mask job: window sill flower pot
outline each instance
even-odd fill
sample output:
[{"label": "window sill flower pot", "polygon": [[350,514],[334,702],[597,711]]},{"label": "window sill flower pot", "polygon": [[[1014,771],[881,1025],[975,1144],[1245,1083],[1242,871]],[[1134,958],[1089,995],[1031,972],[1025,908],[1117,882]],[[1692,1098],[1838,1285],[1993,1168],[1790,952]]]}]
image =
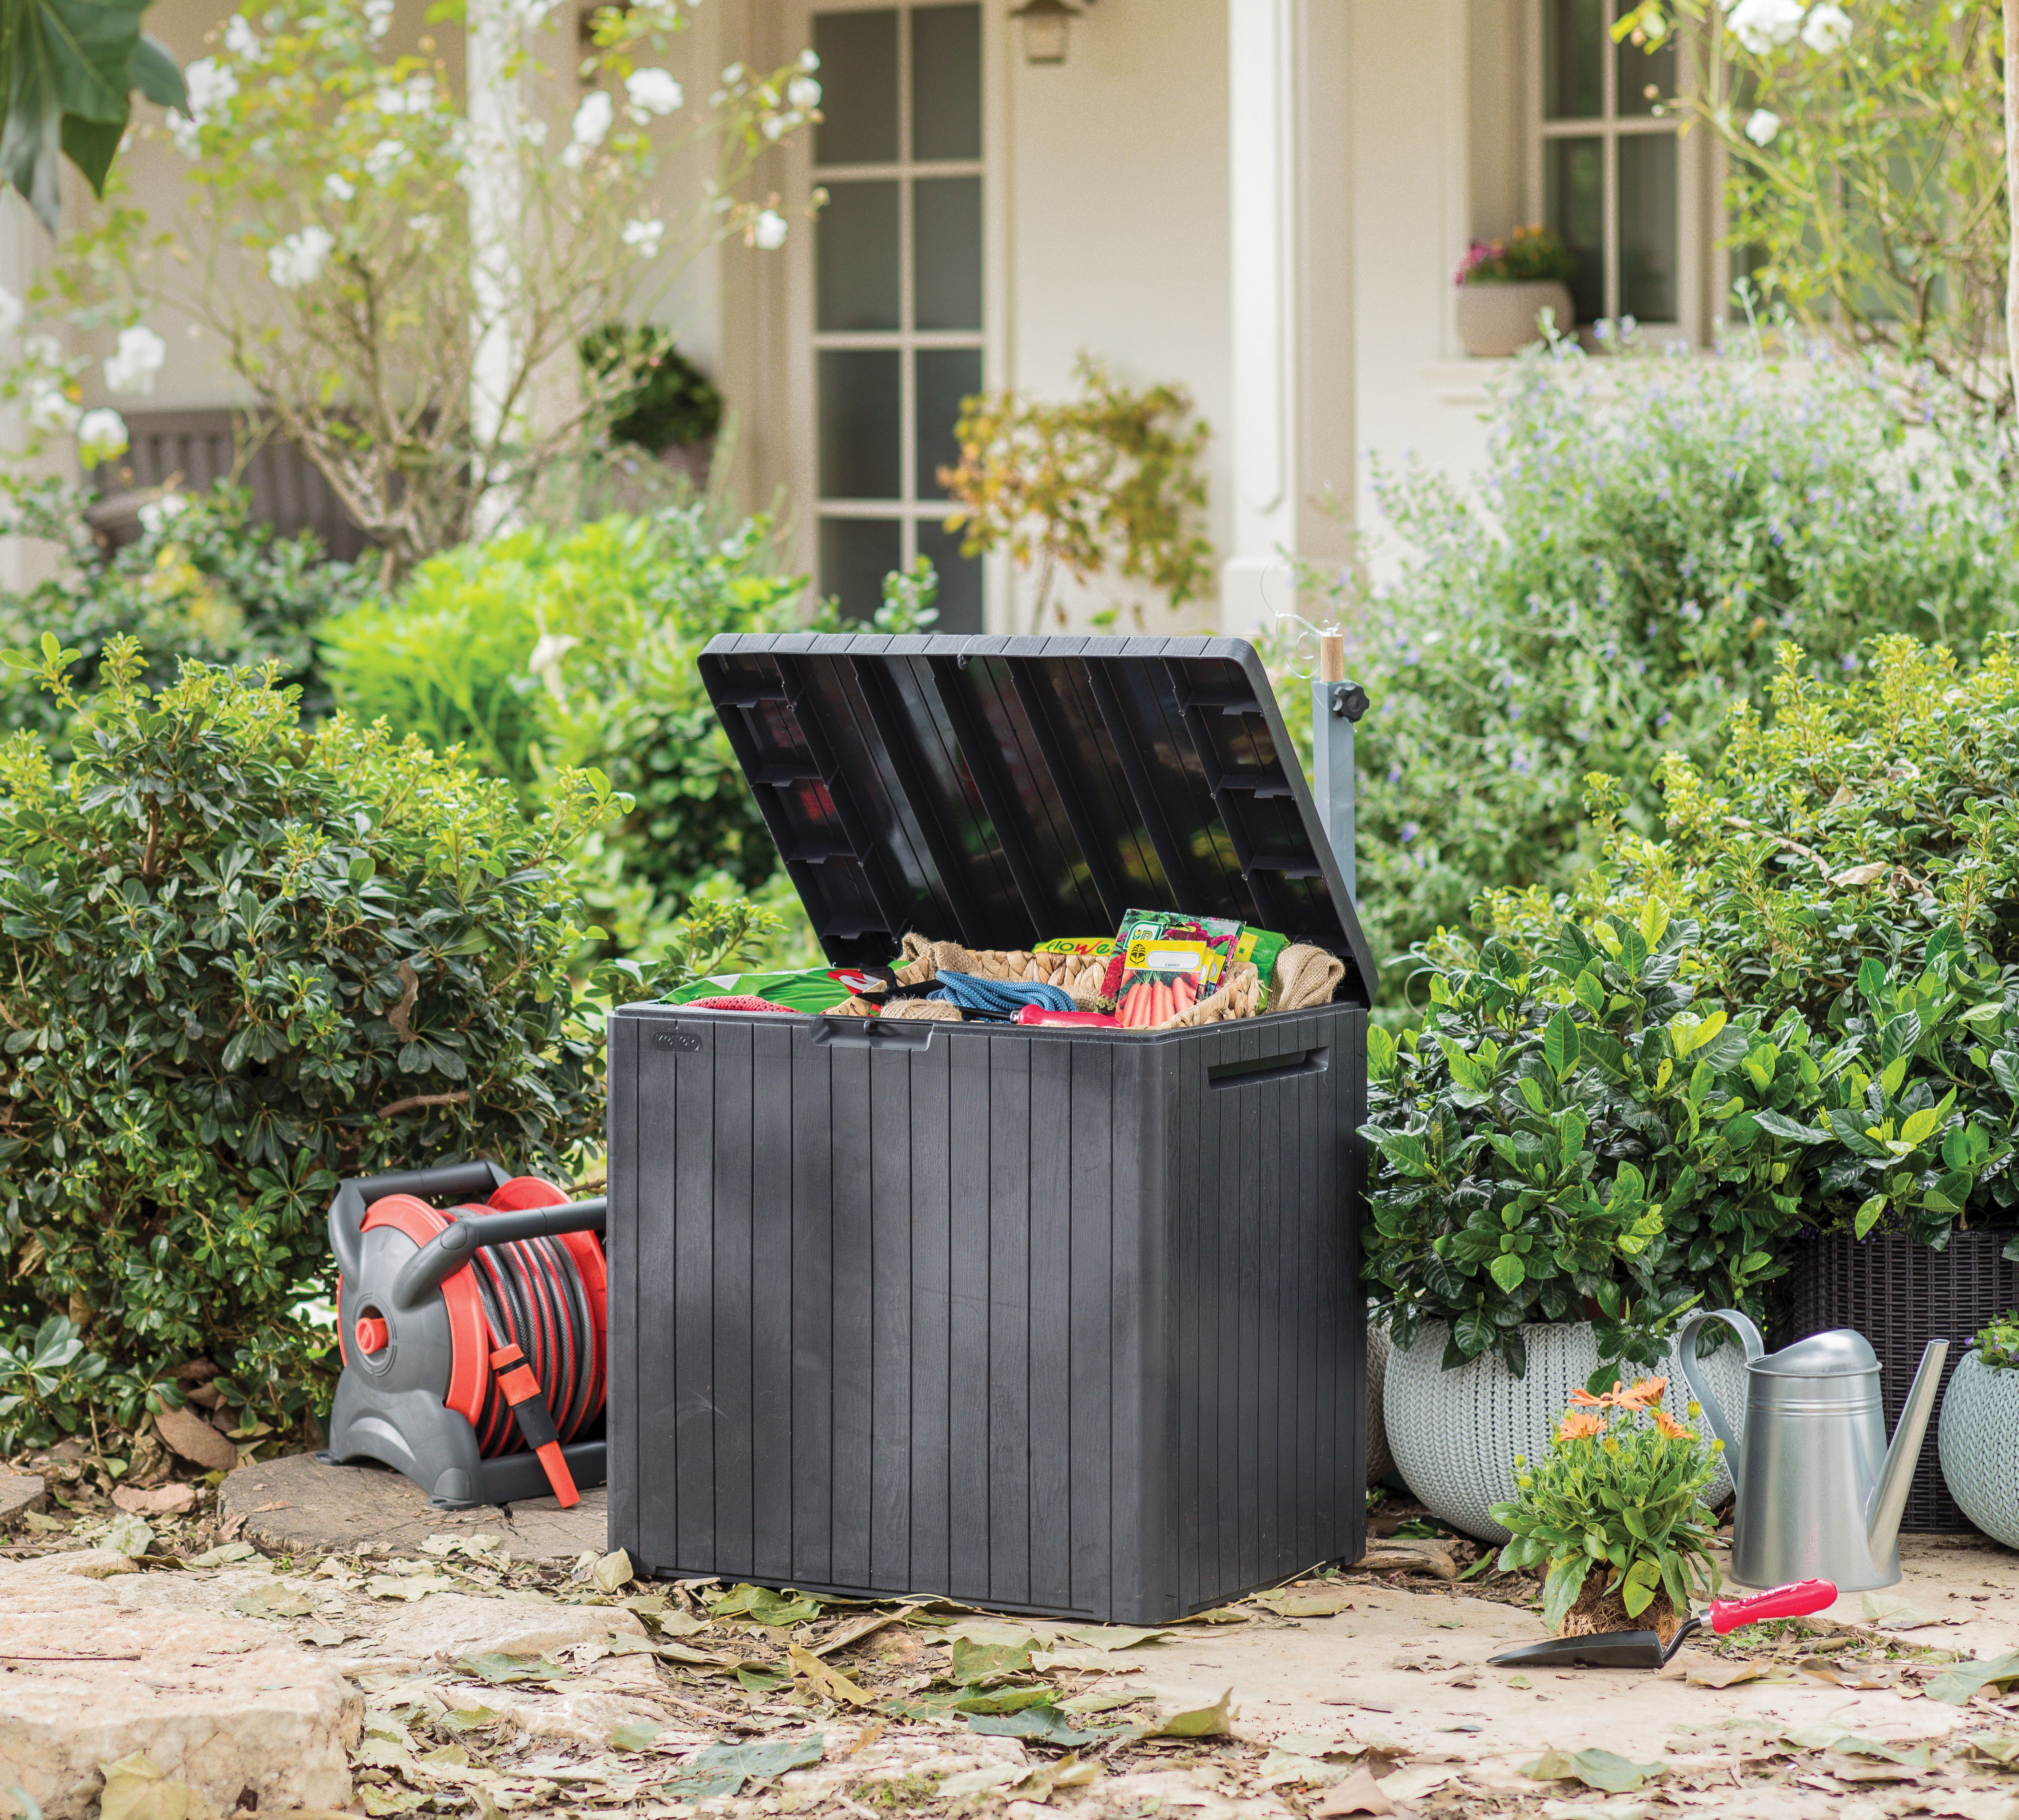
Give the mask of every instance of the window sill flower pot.
[{"label": "window sill flower pot", "polygon": [[1986,1365],[1973,1348],[1958,1363],[1940,1407],[1937,1439],[1940,1466],[1948,1490],[1966,1517],[1984,1532],[2009,1547],[2019,1548],[2019,1371]]},{"label": "window sill flower pot", "polygon": [[[1492,1505],[1514,1499],[1516,1456],[1541,1459],[1574,1390],[1582,1388],[1599,1365],[1597,1344],[1591,1323],[1536,1324],[1524,1329],[1528,1368],[1518,1380],[1490,1353],[1448,1372],[1441,1368],[1448,1333],[1444,1325],[1426,1322],[1409,1348],[1394,1345],[1388,1361],[1384,1395],[1385,1426],[1396,1467],[1416,1498],[1436,1517],[1478,1540],[1502,1545],[1510,1533],[1488,1515]],[[1702,1362],[1724,1411],[1742,1426],[1745,1393],[1743,1357],[1738,1346],[1726,1344]],[[1688,1394],[1673,1353],[1665,1369],[1669,1381],[1663,1405],[1674,1419],[1686,1419]],[[1708,1495],[1713,1506],[1733,1495],[1729,1474],[1721,1464]],[[1640,1375],[1628,1366],[1622,1378]]]},{"label": "window sill flower pot", "polygon": [[1557,333],[1567,336],[1573,334],[1575,321],[1575,307],[1568,287],[1560,282],[1506,282],[1473,281],[1460,286],[1457,295],[1457,328],[1467,355],[1477,358],[1506,358],[1545,337],[1540,319],[1544,309],[1552,310]]}]

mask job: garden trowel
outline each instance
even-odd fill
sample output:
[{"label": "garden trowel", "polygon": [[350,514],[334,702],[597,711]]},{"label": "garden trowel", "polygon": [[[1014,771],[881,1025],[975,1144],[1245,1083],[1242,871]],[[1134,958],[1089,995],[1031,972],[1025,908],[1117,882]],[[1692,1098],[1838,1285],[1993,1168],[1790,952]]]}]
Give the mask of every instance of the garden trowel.
[{"label": "garden trowel", "polygon": [[1745,1626],[1771,1619],[1804,1615],[1826,1608],[1839,1597],[1836,1586],[1827,1580],[1811,1579],[1778,1587],[1738,1600],[1713,1600],[1705,1615],[1693,1615],[1683,1622],[1665,1648],[1655,1630],[1644,1630],[1553,1637],[1488,1658],[1490,1666],[1512,1667],[1590,1667],[1658,1669],[1666,1665],[1689,1636],[1705,1625],[1720,1637]]}]

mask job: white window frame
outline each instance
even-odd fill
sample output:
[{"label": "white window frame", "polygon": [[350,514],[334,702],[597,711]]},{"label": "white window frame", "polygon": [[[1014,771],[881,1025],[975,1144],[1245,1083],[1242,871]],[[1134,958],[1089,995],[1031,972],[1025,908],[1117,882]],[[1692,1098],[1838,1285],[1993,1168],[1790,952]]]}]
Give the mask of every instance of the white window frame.
[{"label": "white window frame", "polygon": [[[1553,139],[1597,138],[1601,144],[1604,319],[1611,321],[1619,317],[1618,144],[1623,138],[1664,132],[1677,138],[1677,318],[1671,322],[1644,322],[1646,327],[1679,331],[1693,346],[1707,340],[1706,293],[1727,263],[1716,248],[1722,216],[1709,165],[1708,132],[1684,133],[1680,120],[1654,115],[1622,115],[1618,110],[1618,69],[1610,34],[1622,0],[1602,0],[1601,113],[1593,119],[1551,120],[1546,118],[1546,0],[1523,0],[1528,97],[1524,212],[1531,221],[1546,220],[1545,146]],[[1695,73],[1691,46],[1687,38],[1677,45],[1678,88],[1686,92]]]},{"label": "white window frame", "polygon": [[[821,526],[828,518],[894,520],[901,525],[901,562],[908,567],[918,552],[918,525],[944,518],[951,502],[918,493],[915,350],[980,350],[984,390],[1003,385],[1006,215],[999,173],[1006,169],[1002,82],[1005,0],[981,0],[981,158],[826,166],[814,161],[815,134],[806,134],[799,154],[803,179],[809,186],[839,180],[899,179],[900,328],[894,331],[824,332],[817,328],[817,222],[788,243],[792,357],[791,425],[792,493],[807,506],[802,547],[803,560],[823,596],[828,590],[820,571]],[[893,350],[901,351],[901,495],[896,499],[848,499],[821,494],[818,462],[818,355],[828,350]],[[983,326],[980,331],[918,331],[915,321],[913,187],[902,179],[977,176],[982,183]],[[899,148],[912,143],[912,36],[908,15],[933,5],[936,0],[788,0],[788,35],[793,44],[812,45],[816,14],[894,10],[906,16],[899,32]],[[994,558],[982,564],[984,625],[991,626],[1002,614],[1002,564]]]}]

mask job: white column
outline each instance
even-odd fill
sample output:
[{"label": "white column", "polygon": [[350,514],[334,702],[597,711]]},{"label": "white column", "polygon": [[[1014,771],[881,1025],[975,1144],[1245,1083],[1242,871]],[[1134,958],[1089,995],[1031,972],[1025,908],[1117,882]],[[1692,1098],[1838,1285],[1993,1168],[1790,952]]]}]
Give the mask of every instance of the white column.
[{"label": "white column", "polygon": [[1222,572],[1222,627],[1239,635],[1296,604],[1292,572],[1279,553],[1297,549],[1300,484],[1296,390],[1299,292],[1297,198],[1299,0],[1228,0],[1232,292],[1232,541]]},{"label": "white column", "polygon": [[[520,15],[512,0],[468,0],[466,31],[466,84],[469,144],[468,183],[475,314],[471,394],[472,437],[480,452],[508,433],[508,398],[524,358],[518,239],[524,231],[520,144],[525,120]],[[505,528],[511,501],[509,488],[483,495],[477,506],[476,535],[481,538]],[[509,404],[513,415],[523,415],[527,402],[523,396]]]}]

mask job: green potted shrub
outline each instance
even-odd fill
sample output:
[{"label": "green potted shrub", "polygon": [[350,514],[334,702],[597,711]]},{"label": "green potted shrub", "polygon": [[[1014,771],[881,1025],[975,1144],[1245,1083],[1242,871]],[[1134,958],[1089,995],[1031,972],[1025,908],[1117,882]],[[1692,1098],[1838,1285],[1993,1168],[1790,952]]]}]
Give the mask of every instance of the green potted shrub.
[{"label": "green potted shrub", "polygon": [[[1691,1612],[1693,1599],[1716,1593],[1720,1575],[1709,1549],[1715,1524],[1705,1496],[1719,1475],[1720,1447],[1663,1409],[1664,1381],[1653,1378],[1597,1396],[1574,1396],[1539,1462],[1521,1460],[1516,1496],[1493,1510],[1511,1537],[1499,1557],[1502,1571],[1545,1568],[1542,1616],[1554,1635],[1586,1635],[1638,1629],[1653,1630],[1666,1646]],[[1701,1413],[1691,1405],[1689,1422]]]},{"label": "green potted shrub", "polygon": [[2019,1312],[2009,1311],[1977,1332],[1956,1366],[1940,1407],[1937,1438],[1941,1467],[1951,1495],[1972,1524],[2008,1547],[2019,1548]]},{"label": "green potted shrub", "polygon": [[[1687,970],[1703,988],[1772,1021],[1796,1015],[1813,1030],[1824,1059],[1815,1104],[1778,1131],[1801,1147],[1797,1175],[1808,1218],[1821,1230],[1793,1252],[1789,1314],[1794,1334],[1854,1327],[1880,1347],[1890,1420],[1928,1335],[1979,1329],[2019,1301],[2019,1187],[2011,1167],[2019,1104],[2019,647],[1995,635],[1967,673],[1949,651],[1899,636],[1876,640],[1856,679],[1841,687],[1814,679],[1798,650],[1784,646],[1770,721],[1748,706],[1734,710],[1724,752],[1713,768],[1673,759],[1666,767],[1666,839],[1656,842],[1601,815],[1605,857],[1582,890],[1580,914],[1626,913],[1636,902],[1662,901],[1701,926]],[[1905,1519],[1909,1530],[1963,1528],[1932,1448],[1919,1467]]]},{"label": "green potted shrub", "polygon": [[[1435,1515],[1483,1540],[1506,1539],[1492,1508],[1513,1496],[1517,1456],[1537,1456],[1570,1393],[1671,1362],[1675,1321],[1701,1301],[1764,1314],[1761,1289],[1786,1271],[1781,1253],[1801,1213],[1787,1179],[1802,1145],[1774,1129],[1783,1118],[1798,1129],[1821,1089],[1821,1067],[1800,1018],[1765,1022],[1698,999],[1679,968],[1698,932],[1651,899],[1637,919],[1558,920],[1527,944],[1495,936],[1475,952],[1448,937],[1426,952],[1430,1001],[1422,1029],[1393,1039],[1377,1026],[1369,1039],[1369,1140],[1373,1164],[1364,1264],[1394,1336],[1383,1399],[1388,1444],[1404,1479]],[[1727,1347],[1706,1361],[1729,1382],[1727,1408],[1744,1407],[1737,1354]]]},{"label": "green potted shrub", "polygon": [[1551,333],[1569,337],[1575,328],[1576,313],[1568,283],[1576,271],[1576,259],[1556,231],[1540,224],[1516,227],[1505,241],[1472,241],[1454,277],[1458,290],[1456,321],[1460,339],[1469,357],[1506,358]]}]

